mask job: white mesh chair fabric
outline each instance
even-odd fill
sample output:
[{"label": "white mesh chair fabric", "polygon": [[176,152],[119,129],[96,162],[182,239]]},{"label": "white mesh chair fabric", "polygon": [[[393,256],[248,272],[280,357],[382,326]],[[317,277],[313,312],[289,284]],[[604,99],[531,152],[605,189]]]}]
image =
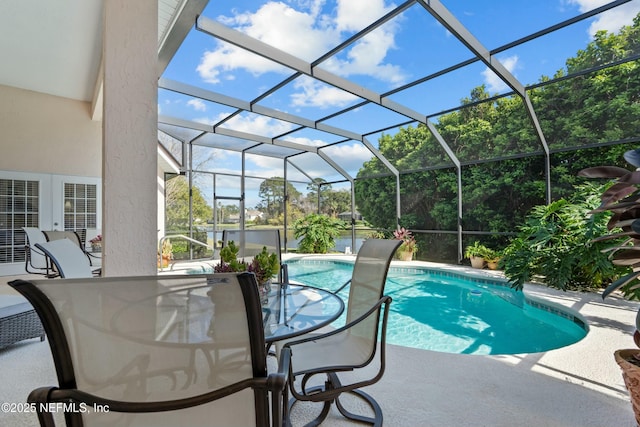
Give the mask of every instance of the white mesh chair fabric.
[{"label": "white mesh chair fabric", "polygon": [[47,241],[51,241],[63,239],[69,239],[79,247],[85,254],[94,270],[94,275],[99,273],[99,269],[101,266],[101,256],[96,255],[88,252],[85,247],[86,233],[86,228],[78,231],[69,230],[59,231],[61,230],[48,231],[44,231]]},{"label": "white mesh chair fabric", "polygon": [[48,274],[48,266],[46,257],[40,250],[36,248],[36,244],[43,243],[47,241],[46,237],[42,231],[38,228],[32,227],[23,227],[22,229],[25,233],[26,237],[25,254],[25,269],[27,273],[34,274]]},{"label": "white mesh chair fabric", "polygon": [[283,283],[288,281],[286,265],[282,263],[281,246],[280,232],[276,229],[264,229],[260,230],[223,230],[223,248],[232,240],[239,249],[238,257],[245,259],[248,263],[257,254],[261,252],[264,246],[271,253],[276,253],[279,262],[281,266],[278,276],[278,282]]},{"label": "white mesh chair fabric", "polygon": [[[383,294],[389,266],[394,253],[401,242],[396,240],[367,239],[359,250],[352,275],[346,311],[346,326],[324,334],[311,334],[307,337],[290,341],[281,348],[291,350],[290,390],[295,399],[326,403],[320,416],[314,422],[321,422],[328,413],[331,402],[335,399],[339,411],[347,417],[375,425],[382,425],[382,413],[374,399],[357,389],[377,382],[382,376],[384,369],[386,323],[391,299]],[[346,411],[339,400],[340,393],[353,392],[366,400],[374,411],[374,417],[360,416]],[[379,356],[379,369],[376,374],[363,380],[350,378],[351,382],[347,384],[337,377],[339,372],[353,371],[366,366],[374,360],[377,352]],[[327,375],[326,386],[308,388],[306,384],[316,374]],[[382,329],[379,328],[381,312],[383,315]],[[296,384],[296,377],[302,378],[301,384]],[[382,342],[378,350],[378,338]]]},{"label": "white mesh chair fabric", "polygon": [[[48,336],[59,381],[59,389],[47,387],[34,390],[29,397],[30,402],[49,402],[67,399],[93,409],[96,403],[98,411],[72,411],[68,415],[75,422],[82,421],[84,426],[226,426],[264,426],[281,424],[282,391],[286,385],[286,366],[278,373],[267,375],[266,356],[262,315],[254,275],[229,273],[204,276],[161,276],[83,279],[64,279],[56,281],[16,281],[9,283],[30,301],[42,319]],[[271,412],[269,406],[269,390],[273,391]]]},{"label": "white mesh chair fabric", "polygon": [[36,244],[36,247],[50,259],[61,278],[83,278],[92,277],[93,274],[90,262],[84,251],[77,244],[66,238],[49,241]]},{"label": "white mesh chair fabric", "polygon": [[65,230],[50,230],[52,231],[46,230],[48,231],[43,231],[46,237],[47,241],[51,241],[64,239],[68,239],[78,246],[80,248],[84,250],[82,242],[80,237],[75,231]]}]

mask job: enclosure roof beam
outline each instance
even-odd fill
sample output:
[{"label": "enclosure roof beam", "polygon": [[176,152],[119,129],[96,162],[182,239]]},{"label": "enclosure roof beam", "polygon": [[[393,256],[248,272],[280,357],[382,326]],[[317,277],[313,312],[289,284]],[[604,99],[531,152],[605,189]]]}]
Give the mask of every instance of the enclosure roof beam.
[{"label": "enclosure roof beam", "polygon": [[525,96],[525,91],[524,87],[500,62],[496,57],[492,55],[462,24],[449,10],[445,8],[439,0],[418,0],[418,3],[424,8],[483,62],[499,77],[510,87],[521,96]]},{"label": "enclosure roof beam", "polygon": [[158,83],[160,88],[190,96],[245,111],[251,112],[275,119],[284,121],[305,127],[314,129],[350,139],[360,140],[362,136],[354,132],[314,121],[300,116],[255,104],[236,98],[200,88],[195,86],[175,81],[170,79],[161,78]]},{"label": "enclosure roof beam", "polygon": [[[158,122],[179,127],[187,128],[236,138],[264,144],[268,144],[301,151],[306,152],[317,153],[318,147],[314,147],[287,141],[275,139],[263,136],[220,127],[215,128],[210,125],[198,122],[161,115],[158,115]],[[238,152],[243,150],[234,150]]]},{"label": "enclosure roof beam", "polygon": [[[256,54],[264,58],[275,62],[357,96],[402,115],[413,119],[426,125],[428,121],[426,116],[405,106],[399,104],[374,92],[296,57],[270,45],[215,21],[199,16],[196,22],[196,29],[210,35]],[[452,150],[448,147],[443,147],[449,156],[453,155],[452,161],[459,163]],[[439,143],[447,145],[443,140],[439,139]],[[362,141],[362,136],[356,139]]]}]

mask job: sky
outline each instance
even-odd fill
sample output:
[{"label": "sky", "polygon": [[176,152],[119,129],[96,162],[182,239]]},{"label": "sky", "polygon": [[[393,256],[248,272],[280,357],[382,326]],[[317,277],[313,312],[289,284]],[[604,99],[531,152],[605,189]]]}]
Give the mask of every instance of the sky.
[{"label": "sky", "polygon": [[[202,16],[235,29],[309,62],[314,61],[400,4],[384,0],[300,0],[266,1],[242,0],[211,0]],[[458,39],[419,5],[413,5],[378,29],[318,64],[320,68],[380,94],[386,93],[405,84],[471,58],[472,54]],[[283,81],[292,74],[292,70],[193,29],[162,76],[247,101],[254,100],[267,89]],[[441,0],[442,4],[458,19],[484,48],[491,50],[610,2],[605,0]],[[584,49],[598,30],[616,32],[624,25],[630,25],[634,16],[640,12],[640,0],[634,1],[550,35],[499,53],[496,57],[508,71],[524,85],[535,84],[543,76],[553,76],[580,49]],[[427,116],[455,107],[477,86],[484,85],[491,94],[505,93],[511,90],[486,65],[479,62],[388,97],[397,102]],[[359,101],[354,95],[307,77],[299,77],[268,97],[259,101],[258,105],[318,121]],[[159,90],[159,114],[210,124],[217,123],[235,110],[229,108],[164,90]],[[362,134],[396,125],[407,119],[376,105],[369,105],[323,123]],[[248,113],[234,117],[221,126],[271,137],[285,134],[296,127],[290,123]],[[364,161],[371,158],[371,152],[359,142],[352,141],[337,145],[328,150],[338,165],[354,176]],[[259,177],[282,176],[282,160],[257,156],[247,156],[246,174]],[[282,139],[311,146],[320,146],[344,139],[311,130],[292,133]],[[340,175],[311,156],[298,158],[298,167],[310,175],[322,176],[329,181],[341,179]],[[240,154],[220,151],[214,155],[215,171],[237,173],[240,169]],[[257,204],[256,187],[261,180],[253,180],[247,191],[247,207]],[[294,168],[289,168],[289,179],[307,179]],[[375,147],[380,133],[376,132],[366,137]],[[222,177],[217,189],[219,195],[224,186]]]}]

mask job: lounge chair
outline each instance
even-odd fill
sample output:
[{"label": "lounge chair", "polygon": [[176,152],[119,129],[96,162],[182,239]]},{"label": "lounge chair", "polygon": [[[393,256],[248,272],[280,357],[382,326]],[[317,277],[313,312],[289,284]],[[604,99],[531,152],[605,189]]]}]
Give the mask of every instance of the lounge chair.
[{"label": "lounge chair", "polygon": [[[86,250],[86,229],[77,231],[69,230],[62,230],[44,231],[47,241],[51,241],[63,239],[69,239],[81,249],[87,257],[92,267],[96,270],[101,267],[101,257],[91,253]],[[83,240],[83,235],[85,236]]]},{"label": "lounge chair", "polygon": [[245,259],[248,262],[265,247],[271,253],[276,253],[279,262],[281,267],[278,276],[278,283],[288,283],[288,272],[286,264],[282,263],[281,246],[280,232],[276,229],[265,229],[261,230],[223,230],[223,240],[222,247],[226,246],[232,240],[240,249],[238,256]]},{"label": "lounge chair", "polygon": [[77,244],[66,238],[45,242],[37,243],[36,248],[42,253],[46,255],[53,265],[54,269],[61,278],[85,278],[94,276],[99,274],[99,270],[93,271],[92,267],[88,258],[85,253]]},{"label": "lounge chair", "polygon": [[45,235],[39,228],[33,227],[23,227],[22,229],[25,233],[26,237],[25,246],[25,269],[28,274],[38,274],[47,275],[51,274],[50,266],[47,261],[46,255],[36,248],[36,244],[48,241]]},{"label": "lounge chair", "polygon": [[[325,334],[311,334],[304,338],[278,344],[282,351],[290,350],[290,364],[289,389],[293,398],[291,406],[297,401],[323,402],[324,406],[320,414],[310,425],[319,425],[326,417],[334,400],[338,409],[345,417],[377,426],[382,425],[383,416],[380,407],[372,396],[358,389],[375,383],[382,378],[385,368],[386,328],[391,298],[383,295],[388,269],[392,258],[401,241],[396,240],[366,239],[358,253],[350,284],[346,313],[346,325]],[[340,399],[341,393],[349,393],[357,396],[366,402],[373,412],[373,416],[354,414],[346,409]],[[339,378],[339,373],[357,371],[373,362],[378,354],[378,371],[373,375],[367,375],[365,379],[356,378],[351,374],[347,383],[343,383],[344,378]],[[321,386],[313,383],[317,375],[322,379]],[[383,313],[381,326],[379,317]]]},{"label": "lounge chair", "polygon": [[43,407],[66,408],[65,419],[68,426],[226,426],[282,426],[283,392],[287,385],[288,359],[285,352],[277,372],[268,375],[263,321],[255,278],[252,274],[222,273],[213,275],[155,276],[60,280],[53,286],[50,281],[14,281],[9,284],[29,300],[41,318],[49,340],[59,385],[38,388],[29,393],[28,402],[34,404],[41,426],[55,426],[51,412],[43,412]]}]

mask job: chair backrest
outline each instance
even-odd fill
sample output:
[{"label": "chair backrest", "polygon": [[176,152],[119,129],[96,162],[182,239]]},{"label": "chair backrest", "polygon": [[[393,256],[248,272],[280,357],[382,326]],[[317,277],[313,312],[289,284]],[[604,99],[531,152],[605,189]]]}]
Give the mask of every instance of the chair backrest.
[{"label": "chair backrest", "polygon": [[[402,242],[394,239],[366,239],[358,252],[352,275],[346,312],[346,322],[348,323],[362,316],[376,304],[383,295],[389,266],[395,252]],[[377,318],[372,317],[354,327],[354,332],[360,331],[364,335],[371,336],[376,340],[377,334]]]},{"label": "chair backrest", "polygon": [[75,232],[77,235],[80,241],[81,247],[84,248],[86,247],[86,242],[87,230],[86,228],[82,228],[80,229],[76,229]]},{"label": "chair backrest", "polygon": [[[51,400],[74,389],[113,401],[108,413],[72,413],[72,417],[82,418],[85,426],[103,425],[150,426],[177,426],[181,425],[236,426],[269,425],[269,399],[265,388],[267,373],[263,320],[254,276],[246,273],[221,273],[213,275],[195,275],[73,279],[29,281],[19,280],[9,283],[30,301],[41,318],[49,340],[61,391],[50,392]],[[144,411],[136,414],[117,412],[134,406]]]},{"label": "chair backrest", "polygon": [[36,244],[36,247],[41,251],[46,254],[54,265],[61,278],[88,278],[93,276],[90,262],[86,254],[77,244],[66,238],[49,241]]},{"label": "chair backrest", "polygon": [[27,258],[28,256],[27,262],[35,269],[46,270],[48,268],[46,257],[41,251],[36,248],[36,244],[45,242],[48,240],[41,229],[34,227],[24,227],[22,228],[26,235],[26,250],[28,251]]},{"label": "chair backrest", "polygon": [[84,249],[80,236],[77,232],[69,230],[54,230],[50,231],[43,231],[46,237],[47,241],[52,241],[57,240],[68,239],[81,248]]},{"label": "chair backrest", "polygon": [[[276,229],[264,229],[260,230],[223,230],[223,239],[222,247],[226,246],[232,240],[240,250],[237,257],[245,259],[248,263],[257,254],[261,252],[264,246],[271,253],[276,253],[280,265],[283,266],[282,262],[281,247],[280,231]],[[277,279],[281,283],[289,279],[282,276],[286,275],[286,271],[281,268]]]}]

